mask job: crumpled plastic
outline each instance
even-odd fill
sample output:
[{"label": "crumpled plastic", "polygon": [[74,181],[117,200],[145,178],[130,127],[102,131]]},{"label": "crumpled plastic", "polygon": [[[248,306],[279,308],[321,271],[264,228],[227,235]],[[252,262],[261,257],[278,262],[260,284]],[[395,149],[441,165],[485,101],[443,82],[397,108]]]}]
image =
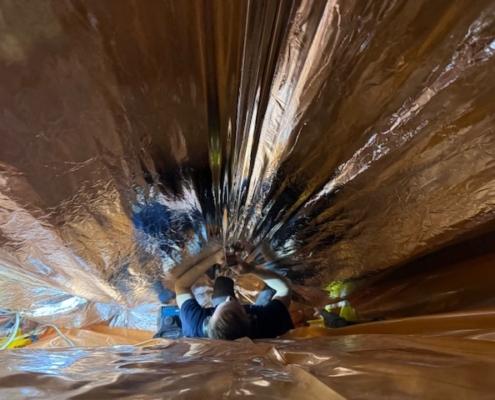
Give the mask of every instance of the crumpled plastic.
[{"label": "crumpled plastic", "polygon": [[495,354],[493,323],[489,334],[481,329],[440,335],[436,334],[405,335],[389,332],[385,334],[346,334],[342,336],[322,337],[303,340],[274,340],[254,343],[246,339],[234,342],[202,340],[156,340],[140,346],[120,346],[93,348],[25,349],[0,353],[0,396],[7,398],[109,398],[113,397],[149,399],[162,398],[245,398],[249,396],[266,399],[326,399],[411,398],[426,399],[455,398],[492,399],[495,388],[493,377]]},{"label": "crumpled plastic", "polygon": [[72,398],[107,398],[112,397],[149,399],[165,397],[196,399],[209,395],[213,398],[255,396],[259,398],[287,399],[414,398],[426,399],[457,398],[490,399],[495,385],[491,378],[495,360],[495,311],[482,309],[469,311],[373,322],[336,329],[313,327],[297,328],[277,340],[253,341],[244,338],[234,342],[203,340],[180,340],[152,339],[149,332],[97,325],[83,329],[61,329],[60,333],[50,332],[40,340],[21,350],[0,352],[0,396],[7,398],[55,397]]},{"label": "crumpled plastic", "polygon": [[173,302],[167,272],[187,255],[196,253],[211,239],[221,240],[228,246],[245,239],[256,246],[267,242],[275,255],[274,267],[302,288],[299,301],[315,306],[324,286],[335,280],[357,279],[407,263],[480,231],[494,220],[495,176],[494,94],[495,4],[490,0],[441,2],[397,0],[374,2],[348,1],[209,1],[149,2],[88,0],[59,2],[1,2],[0,14],[0,307],[40,322],[57,322],[60,326],[77,327],[108,320],[111,325],[154,329],[160,294]]}]

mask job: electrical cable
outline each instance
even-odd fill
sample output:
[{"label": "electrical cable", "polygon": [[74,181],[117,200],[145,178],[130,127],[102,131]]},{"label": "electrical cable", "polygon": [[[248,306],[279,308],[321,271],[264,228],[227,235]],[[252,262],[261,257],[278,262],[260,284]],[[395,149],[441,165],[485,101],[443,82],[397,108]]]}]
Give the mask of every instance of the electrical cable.
[{"label": "electrical cable", "polygon": [[9,345],[13,342],[16,337],[20,324],[20,319],[21,321],[20,314],[16,312],[14,326],[6,342],[1,345],[0,350],[4,350],[8,348]]}]

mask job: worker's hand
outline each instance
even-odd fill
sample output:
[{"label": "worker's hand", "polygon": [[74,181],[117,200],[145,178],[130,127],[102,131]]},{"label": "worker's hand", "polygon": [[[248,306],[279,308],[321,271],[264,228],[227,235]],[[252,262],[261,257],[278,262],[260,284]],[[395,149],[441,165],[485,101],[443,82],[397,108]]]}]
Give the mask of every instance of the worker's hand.
[{"label": "worker's hand", "polygon": [[184,258],[185,259],[171,271],[171,276],[175,279],[177,279],[185,273],[196,266],[196,265],[204,263],[210,266],[210,267],[215,264],[223,264],[224,260],[224,255],[222,247],[218,243],[214,242],[208,244],[201,252],[193,256],[189,256]]},{"label": "worker's hand", "polygon": [[220,243],[216,242],[211,242],[202,249],[200,253],[195,256],[198,261],[208,259],[211,264],[223,264],[225,259],[224,252],[223,248]]},{"label": "worker's hand", "polygon": [[220,248],[212,255],[214,263],[219,264],[221,265],[225,263],[225,257],[224,250],[221,248]]},{"label": "worker's hand", "polygon": [[177,294],[190,293],[191,287],[206,271],[216,264],[222,264],[224,261],[224,252],[222,248],[212,250],[212,247],[207,248],[199,255],[203,258],[194,260],[193,263],[189,262],[185,262],[176,268],[175,283],[175,290]]}]

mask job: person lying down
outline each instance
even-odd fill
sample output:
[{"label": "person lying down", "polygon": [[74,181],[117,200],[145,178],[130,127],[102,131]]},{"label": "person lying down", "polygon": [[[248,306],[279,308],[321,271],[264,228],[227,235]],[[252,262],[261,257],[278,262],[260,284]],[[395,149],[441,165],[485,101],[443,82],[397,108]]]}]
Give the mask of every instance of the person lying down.
[{"label": "person lying down", "polygon": [[206,337],[214,339],[233,340],[244,337],[248,337],[252,339],[269,338],[275,338],[294,328],[288,309],[291,301],[291,291],[284,279],[275,273],[238,259],[238,272],[244,274],[253,274],[264,281],[266,288],[259,294],[255,304],[241,304],[234,294],[234,281],[227,277],[218,277],[215,281],[212,299],[213,307],[207,308],[201,307],[193,295],[191,288],[196,281],[214,265],[226,263],[223,249],[219,246],[210,246],[193,265],[186,263],[176,268],[172,273],[175,279],[175,289],[177,303],[180,309],[180,317],[183,335],[187,337]]}]

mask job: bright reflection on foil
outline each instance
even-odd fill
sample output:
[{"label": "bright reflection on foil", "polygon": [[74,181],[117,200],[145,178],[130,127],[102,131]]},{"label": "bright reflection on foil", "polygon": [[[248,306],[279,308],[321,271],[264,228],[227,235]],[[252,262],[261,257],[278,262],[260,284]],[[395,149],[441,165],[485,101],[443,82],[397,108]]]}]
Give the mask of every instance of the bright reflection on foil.
[{"label": "bright reflection on foil", "polygon": [[56,298],[54,304],[43,304],[34,309],[31,314],[35,318],[45,316],[53,315],[53,314],[69,312],[87,303],[87,301],[83,299],[75,297],[69,297],[64,300],[60,301]]},{"label": "bright reflection on foil", "polygon": [[250,396],[254,396],[255,394],[251,391],[247,389],[243,388],[242,388],[235,391],[235,394],[240,395]]},{"label": "bright reflection on foil", "polygon": [[[303,1],[300,5],[288,34],[287,47],[287,56],[281,59],[277,67],[278,71],[272,85],[269,102],[267,106],[260,134],[260,144],[254,164],[246,201],[248,210],[252,207],[260,211],[252,215],[258,219],[268,211],[259,209],[261,202],[265,200],[280,165],[284,158],[290,154],[292,146],[296,145],[298,138],[298,133],[295,129],[305,111],[312,103],[317,92],[316,88],[312,87],[327,68],[339,38],[339,30],[340,21],[339,6],[336,1],[329,1],[325,3],[325,7],[314,32],[308,32],[307,18],[312,9],[309,1]],[[249,221],[246,227],[250,234],[255,227],[255,221]],[[299,37],[303,37],[308,41],[303,44]],[[334,18],[337,22],[335,27],[333,23]]]},{"label": "bright reflection on foil", "polygon": [[78,362],[86,357],[88,353],[83,350],[72,349],[69,351],[61,351],[57,352],[43,351],[34,351],[22,354],[23,362],[16,367],[16,370],[27,372],[40,373],[57,376],[63,371],[73,366]]},{"label": "bright reflection on foil", "polygon": [[257,380],[250,383],[257,386],[266,387],[270,386],[270,382],[269,382],[265,380]]},{"label": "bright reflection on foil", "polygon": [[203,349],[204,349],[205,344],[201,343],[191,343],[189,349],[184,355],[184,357],[192,357],[198,355],[196,354],[201,354]]},{"label": "bright reflection on foil", "polygon": [[348,368],[342,367],[336,367],[332,370],[335,371],[327,376],[332,377],[347,376],[358,375],[362,373]]},{"label": "bright reflection on foil", "polygon": [[[489,29],[491,20],[487,18],[486,22],[476,21],[469,29],[468,33],[459,47],[452,55],[451,60],[437,78],[414,99],[405,103],[400,109],[393,113],[390,126],[379,132],[372,134],[365,145],[361,148],[347,161],[337,168],[337,176],[327,183],[309,204],[332,192],[337,187],[344,185],[366,170],[375,162],[387,155],[390,151],[398,149],[412,139],[422,130],[418,129],[411,131],[400,131],[399,129],[417,116],[432,99],[436,95],[453,83],[467,72],[470,67],[478,67],[479,63],[488,61],[494,53],[492,49],[493,41],[476,53],[472,51],[473,44],[486,39],[481,39],[480,35],[483,29]],[[472,63],[473,57],[478,63]],[[424,124],[429,123],[424,120]]]}]

